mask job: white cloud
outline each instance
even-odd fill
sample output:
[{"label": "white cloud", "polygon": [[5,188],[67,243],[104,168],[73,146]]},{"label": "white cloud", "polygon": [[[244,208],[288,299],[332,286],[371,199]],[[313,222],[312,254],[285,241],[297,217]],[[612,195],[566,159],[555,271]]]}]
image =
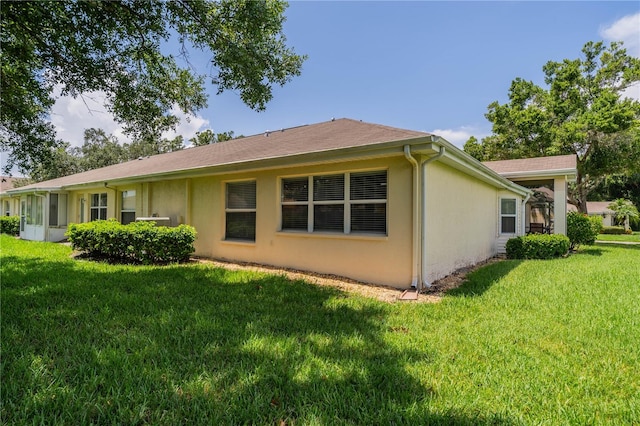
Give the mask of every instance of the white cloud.
[{"label": "white cloud", "polygon": [[605,40],[614,41],[623,41],[628,53],[633,56],[640,57],[640,12],[633,15],[627,15],[608,26],[602,27],[600,30],[600,34]]},{"label": "white cloud", "polygon": [[[51,122],[55,126],[58,138],[67,142],[74,146],[81,146],[84,142],[84,130],[88,128],[101,128],[108,134],[114,134],[120,143],[127,143],[132,141],[124,134],[122,125],[118,124],[104,106],[106,95],[102,92],[90,92],[76,98],[68,96],[59,96],[51,111]],[[209,125],[209,120],[199,116],[189,116],[183,113],[178,108],[174,108],[170,111],[181,119],[175,131],[164,132],[162,136],[168,138],[173,138],[178,135],[182,135],[186,141],[191,138],[204,127]],[[57,89],[53,95],[59,95],[61,89]]]},{"label": "white cloud", "polygon": [[[131,141],[123,134],[123,127],[115,122],[112,116],[104,107],[104,102],[106,98],[104,92],[90,92],[76,98],[69,96],[60,96],[56,101],[51,111],[51,122],[55,126],[58,138],[69,143],[73,146],[81,146],[84,142],[84,130],[90,128],[101,128],[108,134],[115,134],[118,140],[122,143]],[[54,96],[60,93],[60,88],[54,92]]]},{"label": "white cloud", "polygon": [[203,130],[203,128],[209,126],[209,121],[201,116],[185,115],[179,108],[175,107],[171,109],[171,113],[179,118],[180,122],[174,131],[170,131],[162,133],[162,137],[170,139],[174,138],[178,135],[182,135],[185,141],[185,142],[195,136],[196,132]]},{"label": "white cloud", "polygon": [[[610,25],[600,29],[600,34],[605,40],[612,41],[623,41],[628,54],[636,57],[640,57],[640,12],[633,15],[628,15],[616,21]],[[622,95],[636,100],[640,100],[640,84],[636,84],[624,91]]]},{"label": "white cloud", "polygon": [[429,132],[443,138],[459,148],[462,149],[465,143],[471,136],[475,136],[479,141],[490,134],[483,130],[470,126],[462,126],[456,129],[436,129]]}]

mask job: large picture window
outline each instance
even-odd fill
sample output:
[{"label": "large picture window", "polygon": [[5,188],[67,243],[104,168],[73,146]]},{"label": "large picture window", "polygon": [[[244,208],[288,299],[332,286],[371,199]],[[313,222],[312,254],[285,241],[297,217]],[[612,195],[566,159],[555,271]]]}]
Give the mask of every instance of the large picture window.
[{"label": "large picture window", "polygon": [[226,206],[225,211],[226,215],[225,228],[225,239],[230,240],[255,241],[256,233],[256,181],[244,181],[242,182],[230,182],[226,184]]},{"label": "large picture window", "polygon": [[127,224],[135,221],[136,217],[136,210],[135,212],[136,204],[136,190],[128,190],[122,192],[121,207],[121,224]]},{"label": "large picture window", "polygon": [[310,176],[282,179],[281,196],[282,230],[301,230],[312,232],[367,233],[387,235],[387,170],[379,171]]},{"label": "large picture window", "polygon": [[101,220],[107,220],[107,193],[100,193],[91,195],[90,216],[90,221]]},{"label": "large picture window", "polygon": [[506,234],[512,234],[516,233],[516,200],[508,198],[502,198],[500,205],[501,227],[501,233]]}]

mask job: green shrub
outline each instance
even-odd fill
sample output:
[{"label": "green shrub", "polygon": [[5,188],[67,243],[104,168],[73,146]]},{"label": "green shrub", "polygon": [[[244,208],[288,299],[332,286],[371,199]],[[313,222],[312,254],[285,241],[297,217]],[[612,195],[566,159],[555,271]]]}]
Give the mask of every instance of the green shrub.
[{"label": "green shrub", "polygon": [[530,234],[532,235],[521,236],[513,238],[507,241],[506,247],[507,257],[510,259],[549,259],[565,255],[568,251],[570,246],[570,241],[568,237],[560,234],[554,234],[550,235],[544,234]]},{"label": "green shrub", "polygon": [[180,262],[186,261],[195,250],[194,245],[196,234],[195,228],[187,225],[180,225],[176,227],[155,226],[154,222],[134,222],[127,225],[122,225],[114,219],[106,221],[102,220],[79,224],[70,224],[66,234],[74,249],[85,252],[91,255],[117,260],[121,260],[144,263],[157,263]]},{"label": "green shrub", "polygon": [[602,234],[607,234],[620,235],[625,234],[625,228],[621,226],[605,226],[601,231]]},{"label": "green shrub", "polygon": [[604,227],[603,223],[603,219],[601,216],[597,215],[588,216],[588,217],[593,231],[596,235],[600,233]]},{"label": "green shrub", "polygon": [[570,249],[575,250],[582,244],[589,245],[593,245],[596,239],[597,233],[595,233],[591,222],[586,214],[575,212],[570,212],[567,216],[567,235],[570,241]]},{"label": "green shrub", "polygon": [[15,236],[19,235],[20,225],[20,220],[19,216],[0,216],[0,233],[2,233]]}]

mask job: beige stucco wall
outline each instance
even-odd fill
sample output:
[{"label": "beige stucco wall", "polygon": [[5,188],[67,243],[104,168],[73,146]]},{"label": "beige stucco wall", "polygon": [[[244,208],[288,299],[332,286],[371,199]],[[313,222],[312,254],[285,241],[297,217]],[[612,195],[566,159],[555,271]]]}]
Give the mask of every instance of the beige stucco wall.
[{"label": "beige stucco wall", "polygon": [[[499,199],[501,195],[519,199],[516,195],[506,191],[499,191],[494,187],[438,162],[427,164],[426,196],[427,200],[426,227],[427,243],[426,261],[427,269],[427,281],[432,282],[447,275],[460,268],[474,264],[494,256],[498,250]],[[517,220],[516,230],[521,226]],[[517,202],[517,208],[522,203]]]},{"label": "beige stucco wall", "polygon": [[[403,157],[397,157],[392,159],[362,161],[307,167],[299,167],[205,178],[193,178],[190,184],[191,211],[183,216],[191,218],[191,223],[197,230],[196,254],[205,257],[252,262],[343,276],[363,281],[406,288],[411,281],[411,167]],[[388,236],[373,236],[279,231],[280,221],[280,178],[285,177],[369,170],[388,169]],[[256,206],[256,243],[224,241],[225,213],[225,182],[255,178],[257,195]],[[154,205],[161,200],[155,198],[161,191],[154,186]],[[172,198],[172,203],[178,206],[180,201]],[[169,205],[164,199],[162,205]]]}]

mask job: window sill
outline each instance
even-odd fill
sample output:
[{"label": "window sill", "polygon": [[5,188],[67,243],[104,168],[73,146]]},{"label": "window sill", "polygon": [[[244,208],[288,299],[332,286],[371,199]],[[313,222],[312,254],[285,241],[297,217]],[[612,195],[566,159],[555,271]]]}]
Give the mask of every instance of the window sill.
[{"label": "window sill", "polygon": [[300,238],[300,237],[309,238],[331,239],[352,240],[382,241],[388,241],[388,235],[364,233],[354,233],[348,234],[336,232],[335,233],[329,232],[312,232],[312,233],[305,231],[284,230],[275,232],[278,236]]},{"label": "window sill", "polygon": [[222,241],[221,239],[221,243],[233,245],[247,246],[251,246],[252,247],[256,245],[256,242],[254,241],[238,239],[223,239]]}]

